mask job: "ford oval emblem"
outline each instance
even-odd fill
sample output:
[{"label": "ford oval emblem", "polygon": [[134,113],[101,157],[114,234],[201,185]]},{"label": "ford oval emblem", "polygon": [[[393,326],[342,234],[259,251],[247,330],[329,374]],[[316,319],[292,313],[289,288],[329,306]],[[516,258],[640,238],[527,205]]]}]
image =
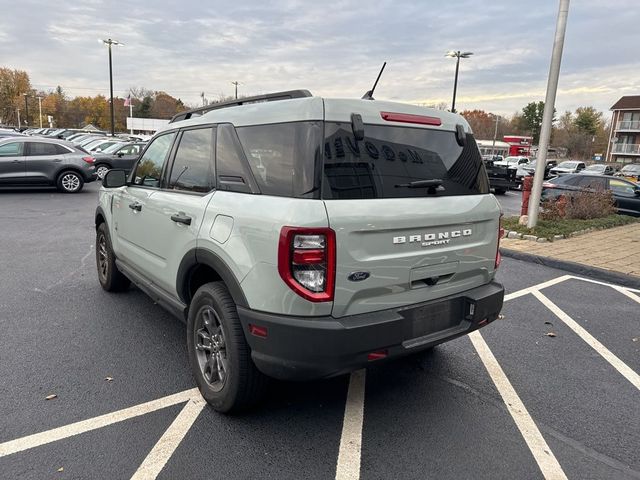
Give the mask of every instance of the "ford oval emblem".
[{"label": "ford oval emblem", "polygon": [[348,276],[348,280],[355,282],[366,280],[368,277],[369,279],[370,273],[368,272],[361,271],[357,272],[353,272]]}]

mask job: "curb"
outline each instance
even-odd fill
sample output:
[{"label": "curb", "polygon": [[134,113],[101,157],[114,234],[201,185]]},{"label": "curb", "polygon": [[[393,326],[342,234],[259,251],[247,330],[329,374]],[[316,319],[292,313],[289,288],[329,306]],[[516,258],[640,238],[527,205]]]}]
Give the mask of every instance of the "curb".
[{"label": "curb", "polygon": [[576,274],[591,277],[595,279],[631,288],[640,289],[640,277],[638,277],[587,265],[528,253],[502,248],[499,249],[503,256],[519,260],[542,265],[553,268],[560,269]]}]

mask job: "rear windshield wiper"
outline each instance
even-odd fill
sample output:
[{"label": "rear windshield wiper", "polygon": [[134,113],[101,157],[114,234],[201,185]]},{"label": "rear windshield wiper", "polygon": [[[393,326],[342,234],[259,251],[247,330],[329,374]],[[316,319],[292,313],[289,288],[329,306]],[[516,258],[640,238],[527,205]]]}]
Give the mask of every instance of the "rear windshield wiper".
[{"label": "rear windshield wiper", "polygon": [[426,180],[419,180],[408,183],[395,185],[396,188],[402,187],[411,188],[427,188],[429,193],[435,193],[438,191],[442,191],[446,190],[442,186],[443,180],[439,179],[430,179]]}]

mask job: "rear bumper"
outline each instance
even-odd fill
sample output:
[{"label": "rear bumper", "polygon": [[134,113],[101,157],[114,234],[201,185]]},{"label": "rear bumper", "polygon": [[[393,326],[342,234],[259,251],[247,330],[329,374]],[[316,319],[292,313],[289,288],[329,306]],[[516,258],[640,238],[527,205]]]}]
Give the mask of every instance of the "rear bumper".
[{"label": "rear bumper", "polygon": [[[383,350],[387,352],[387,359],[399,357],[428,348],[468,333],[490,323],[498,317],[503,304],[504,287],[496,281],[486,285],[452,296],[428,302],[376,312],[339,318],[328,317],[296,317],[275,315],[238,307],[239,316],[256,365],[265,374],[278,379],[303,380],[335,376],[369,365],[368,354]],[[257,337],[249,333],[249,324],[267,328],[268,338]]]}]

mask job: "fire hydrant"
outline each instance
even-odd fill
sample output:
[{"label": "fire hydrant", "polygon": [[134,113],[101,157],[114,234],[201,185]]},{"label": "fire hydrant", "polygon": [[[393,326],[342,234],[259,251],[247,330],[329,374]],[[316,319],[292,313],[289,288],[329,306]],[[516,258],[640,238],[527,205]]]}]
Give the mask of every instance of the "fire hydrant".
[{"label": "fire hydrant", "polygon": [[528,214],[528,208],[529,200],[533,184],[534,176],[527,176],[523,178],[522,191],[522,199],[521,216]]}]

